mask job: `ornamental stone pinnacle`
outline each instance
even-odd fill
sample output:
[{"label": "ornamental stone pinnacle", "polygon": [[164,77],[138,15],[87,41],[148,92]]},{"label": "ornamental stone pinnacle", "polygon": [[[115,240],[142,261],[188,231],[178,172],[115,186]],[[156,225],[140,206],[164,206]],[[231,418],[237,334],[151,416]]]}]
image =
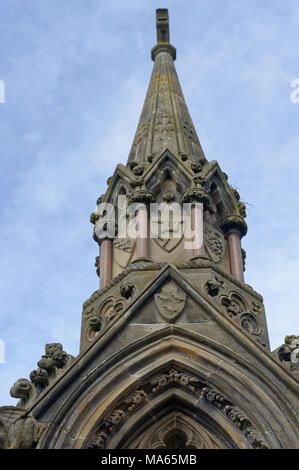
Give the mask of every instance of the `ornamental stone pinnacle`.
[{"label": "ornamental stone pinnacle", "polygon": [[[168,9],[157,9],[157,45],[152,49],[153,71],[127,165],[119,164],[108,181],[107,191],[97,200],[97,207],[91,216],[95,241],[100,245],[100,255],[95,262],[101,285],[83,304],[81,328],[80,352],[75,358],[64,351],[61,343],[48,343],[35,370],[15,382],[11,389],[11,396],[19,400],[16,407],[0,407],[0,448],[77,449],[157,449],[203,449],[299,449],[298,411],[299,345],[298,332],[286,337],[283,345],[271,353],[263,297],[244,281],[245,252],[241,245],[247,230],[245,205],[216,161],[209,162],[204,155],[184,99],[174,64],[176,50],[170,43]],[[49,338],[54,329],[49,325]],[[239,154],[235,161],[239,168]]]},{"label": "ornamental stone pinnacle", "polygon": [[184,160],[188,158],[192,161],[204,161],[205,157],[184,98],[174,64],[176,56],[176,51],[169,41],[169,25],[168,10],[159,8],[156,12],[157,32],[157,44],[152,50],[152,58],[155,62],[149,86],[128,161],[128,165],[133,161],[139,163],[148,163],[148,157],[159,154],[166,148],[172,152],[179,159]]}]

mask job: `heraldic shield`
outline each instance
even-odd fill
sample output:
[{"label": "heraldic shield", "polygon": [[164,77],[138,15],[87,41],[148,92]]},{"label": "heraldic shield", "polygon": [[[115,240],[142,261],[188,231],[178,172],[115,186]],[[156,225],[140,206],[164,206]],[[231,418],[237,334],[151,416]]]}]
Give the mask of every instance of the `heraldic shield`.
[{"label": "heraldic shield", "polygon": [[168,322],[174,322],[183,310],[185,306],[186,302],[186,296],[185,292],[179,290],[174,283],[169,283],[165,285],[159,293],[155,294],[154,299],[155,305],[158,311],[162,318]]}]

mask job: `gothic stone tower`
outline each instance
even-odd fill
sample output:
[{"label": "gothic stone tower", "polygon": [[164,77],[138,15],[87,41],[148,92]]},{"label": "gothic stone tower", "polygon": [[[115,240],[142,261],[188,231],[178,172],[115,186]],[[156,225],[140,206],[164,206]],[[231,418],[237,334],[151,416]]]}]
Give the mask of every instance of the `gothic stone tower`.
[{"label": "gothic stone tower", "polygon": [[[20,379],[12,386],[11,395],[20,399],[16,407],[0,408],[0,446],[12,448],[96,448],[100,449],[133,448],[155,449],[202,448],[299,448],[299,431],[296,419],[298,407],[298,367],[293,353],[298,345],[298,336],[287,337],[284,345],[271,353],[262,296],[244,282],[245,253],[241,248],[241,240],[247,231],[245,206],[216,161],[206,160],[186,105],[175,68],[176,50],[169,42],[168,10],[158,9],[157,14],[157,45],[152,49],[153,71],[127,165],[118,165],[105,193],[97,201],[99,209],[91,216],[95,239],[100,245],[100,256],[96,263],[101,287],[83,304],[80,352],[76,359],[65,353],[60,344],[48,344],[36,370],[31,372],[30,379]],[[156,237],[149,236],[151,217],[150,207],[153,203],[191,207],[191,228],[203,242],[187,248],[185,231],[178,237],[160,231]],[[116,213],[122,212],[117,203],[120,195],[134,209],[140,231],[136,238],[123,235],[123,226],[111,227],[102,223],[108,213],[99,207],[114,207]],[[156,226],[161,226],[163,217],[156,217]],[[100,227],[106,230],[106,237],[99,236]],[[125,215],[123,225],[129,224]]]}]

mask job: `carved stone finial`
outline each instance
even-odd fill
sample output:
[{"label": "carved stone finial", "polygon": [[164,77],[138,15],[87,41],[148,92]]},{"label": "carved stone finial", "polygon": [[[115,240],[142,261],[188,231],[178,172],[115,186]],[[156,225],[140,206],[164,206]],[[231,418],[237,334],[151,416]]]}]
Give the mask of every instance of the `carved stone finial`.
[{"label": "carved stone finial", "polygon": [[154,60],[159,52],[163,51],[167,51],[172,57],[174,61],[176,58],[176,50],[170,43],[169,26],[169,22],[168,9],[156,9],[156,16],[157,38],[157,44],[152,50],[152,60]]},{"label": "carved stone finial", "polygon": [[169,31],[169,22],[168,9],[157,9],[156,12],[156,18],[157,36],[157,40],[158,44],[161,43],[168,43],[170,42]]}]

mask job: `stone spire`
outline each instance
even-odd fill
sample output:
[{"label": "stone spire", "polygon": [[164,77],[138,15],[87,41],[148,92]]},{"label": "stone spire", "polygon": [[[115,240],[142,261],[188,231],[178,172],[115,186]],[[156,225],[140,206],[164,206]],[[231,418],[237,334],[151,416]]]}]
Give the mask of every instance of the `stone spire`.
[{"label": "stone spire", "polygon": [[169,25],[167,9],[156,9],[157,35],[157,44],[151,51],[152,58],[155,63],[142,111],[133,143],[129,156],[128,163],[135,161],[139,163],[147,162],[148,157],[159,155],[166,147],[177,157],[183,160],[189,159],[195,161],[205,160],[204,154],[191,119],[183,94],[174,64],[176,56],[176,49],[169,43]]}]

